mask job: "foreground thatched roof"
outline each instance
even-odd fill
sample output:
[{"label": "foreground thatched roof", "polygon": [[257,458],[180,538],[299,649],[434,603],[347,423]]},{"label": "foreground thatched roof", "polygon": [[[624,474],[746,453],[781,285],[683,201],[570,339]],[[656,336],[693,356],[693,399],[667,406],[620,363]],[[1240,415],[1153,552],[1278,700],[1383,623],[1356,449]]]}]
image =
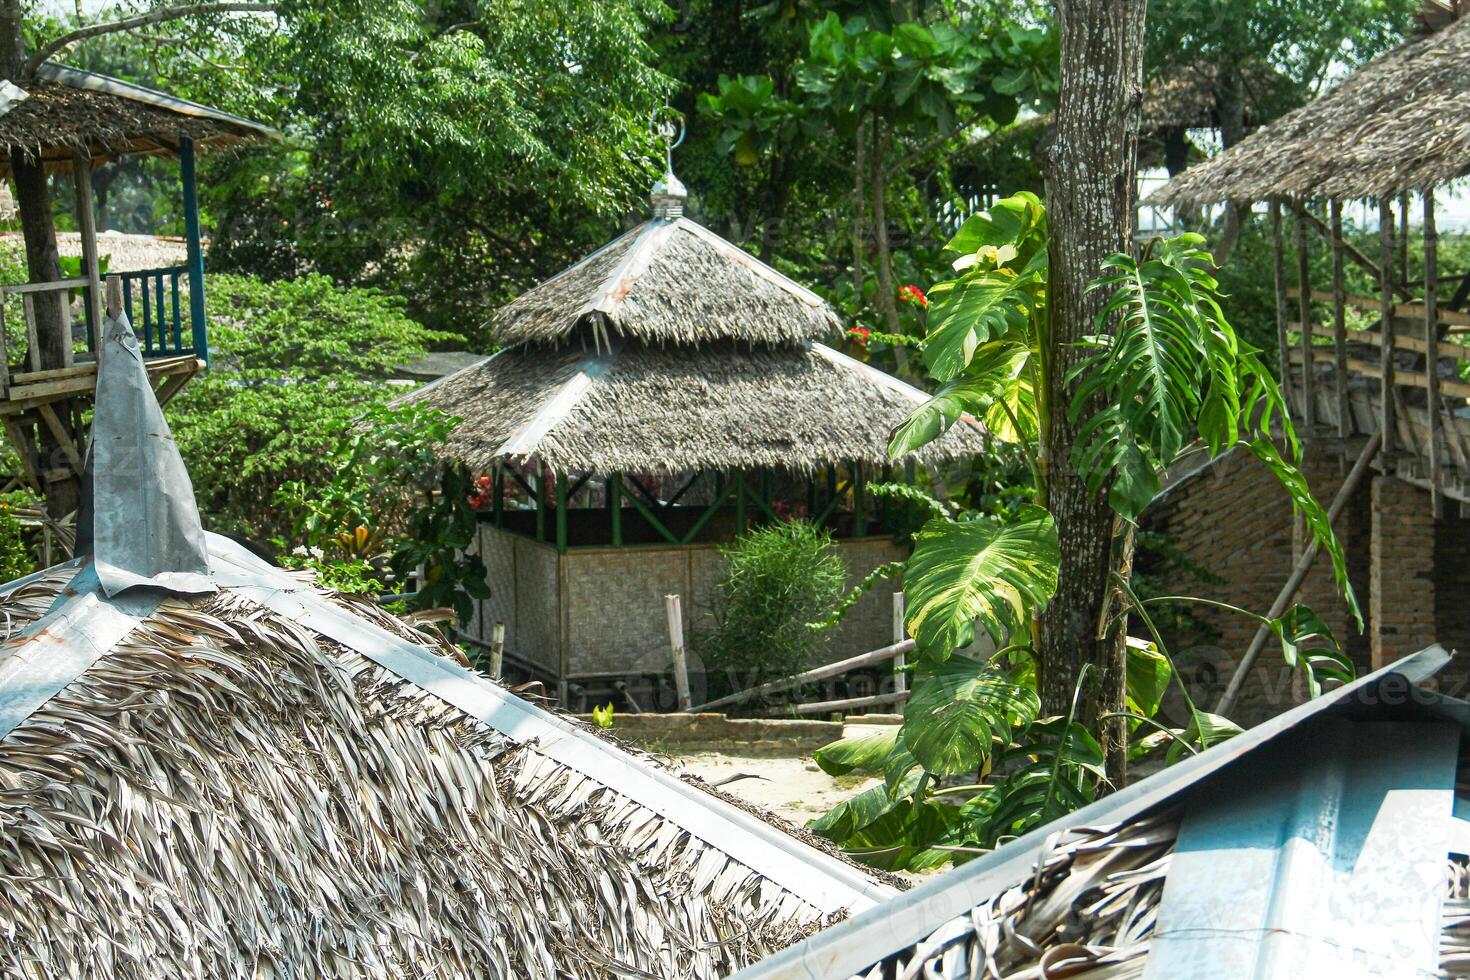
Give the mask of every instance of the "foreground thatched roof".
[{"label": "foreground thatched roof", "polygon": [[499,309],[492,318],[497,341],[507,345],[525,341],[558,342],[587,324],[598,338],[618,337],[658,343],[698,344],[727,337],[760,344],[785,344],[840,336],[839,318],[821,298],[711,231],[684,217],[651,219]]},{"label": "foreground thatched roof", "polygon": [[1459,746],[1470,729],[1470,704],[1422,687],[1450,658],[1435,646],[1318,698],[1078,810],[737,974],[733,980],[991,980],[1167,978],[1470,976],[1470,823],[1457,816],[1456,788],[1467,778]]},{"label": "foreground thatched roof", "polygon": [[1470,172],[1470,18],[1461,18],[1437,33],[1410,41],[1375,58],[1314,101],[1282,117],[1211,160],[1190,169],[1150,196],[1145,203],[1160,205],[1195,205],[1226,200],[1259,201],[1274,195],[1298,195],[1316,198],[1354,199],[1433,187]]},{"label": "foreground thatched roof", "polygon": [[[780,468],[806,472],[824,464],[854,460],[884,464],[890,431],[928,397],[921,391],[821,344],[753,349],[726,340],[692,349],[625,343],[610,352],[520,344],[405,397],[463,418],[443,449],[446,456],[480,471],[502,460],[521,461],[535,457],[561,470],[594,473]],[[978,423],[966,419],[926,450],[924,459],[943,459],[985,451],[985,435]]]},{"label": "foreground thatched roof", "polygon": [[21,86],[29,97],[14,103],[0,118],[0,173],[8,173],[10,157],[17,155],[42,160],[61,169],[70,168],[75,150],[90,151],[94,165],[124,154],[177,155],[180,138],[190,138],[199,146],[228,146],[278,135],[275,131],[259,123],[114,78],[48,62],[37,69],[37,77]]},{"label": "foreground thatched roof", "polygon": [[718,978],[889,892],[863,873],[568,721],[541,710],[448,659],[454,653],[378,608],[322,592],[211,534],[207,548],[216,594],[191,597],[133,590],[106,600],[74,562],[4,588],[0,595],[5,641],[0,656],[0,969],[7,976]]}]

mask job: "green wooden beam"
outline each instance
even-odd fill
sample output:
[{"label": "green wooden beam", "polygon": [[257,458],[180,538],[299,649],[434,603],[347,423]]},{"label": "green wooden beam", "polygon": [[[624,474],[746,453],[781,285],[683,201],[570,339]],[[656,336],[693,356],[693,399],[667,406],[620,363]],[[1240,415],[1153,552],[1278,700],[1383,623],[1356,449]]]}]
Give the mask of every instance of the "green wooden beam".
[{"label": "green wooden beam", "polygon": [[861,537],[865,534],[867,522],[865,510],[865,477],[862,461],[854,461],[852,482],[854,498],[854,516],[853,521],[854,537]]},{"label": "green wooden beam", "polygon": [[758,493],[742,483],[743,488],[754,504],[768,517],[770,521],[775,522],[779,520],[773,509],[764,494]]},{"label": "green wooden beam", "polygon": [[514,468],[506,468],[515,483],[519,485],[531,500],[539,503],[540,497],[537,491],[525,480],[520,475]]},{"label": "green wooden beam", "polygon": [[736,489],[735,501],[736,513],[736,527],[737,535],[743,535],[746,529],[745,496],[744,475],[742,471],[736,471],[732,479],[732,484]]},{"label": "green wooden beam", "polygon": [[555,522],[556,546],[559,553],[565,553],[568,545],[567,510],[568,488],[568,479],[565,473],[558,471],[554,476],[556,483],[556,509]]},{"label": "green wooden beam", "polygon": [[676,545],[682,543],[657,517],[649,506],[642,501],[636,494],[629,494],[627,498],[633,506],[660,534],[665,540]]},{"label": "green wooden beam", "polygon": [[683,538],[681,544],[690,544],[707,523],[721,508],[730,495],[733,489],[733,485],[728,485],[723,488],[714,501],[703,513]]},{"label": "green wooden beam", "polygon": [[537,477],[539,493],[536,494],[536,515],[535,528],[537,541],[546,541],[546,508],[547,492],[546,469],[543,464],[538,463],[538,473]]},{"label": "green wooden beam", "polygon": [[494,470],[492,482],[494,524],[498,528],[504,528],[504,465],[497,465]]},{"label": "green wooden beam", "polygon": [[835,511],[840,501],[841,495],[852,485],[850,480],[838,486],[833,480],[830,498],[826,506],[815,519],[815,523],[819,525],[826,521]]},{"label": "green wooden beam", "polygon": [[622,472],[614,472],[608,478],[605,486],[607,506],[610,513],[610,518],[612,541],[613,547],[621,547],[623,543],[622,536]]}]

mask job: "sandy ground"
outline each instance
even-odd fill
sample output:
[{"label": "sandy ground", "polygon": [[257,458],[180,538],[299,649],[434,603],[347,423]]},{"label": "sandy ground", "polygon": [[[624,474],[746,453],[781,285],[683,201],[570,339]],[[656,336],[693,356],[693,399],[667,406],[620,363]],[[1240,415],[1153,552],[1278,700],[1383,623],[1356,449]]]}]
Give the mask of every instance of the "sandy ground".
[{"label": "sandy ground", "polygon": [[[803,825],[860,791],[876,784],[879,780],[854,776],[835,778],[824,773],[811,758],[748,757],[715,753],[698,753],[671,757],[675,764],[713,784],[742,775],[753,777],[736,779],[721,786],[722,790],[751,803],[772,811],[797,824]],[[891,726],[847,725],[843,734],[848,737],[879,731],[891,730]]]}]

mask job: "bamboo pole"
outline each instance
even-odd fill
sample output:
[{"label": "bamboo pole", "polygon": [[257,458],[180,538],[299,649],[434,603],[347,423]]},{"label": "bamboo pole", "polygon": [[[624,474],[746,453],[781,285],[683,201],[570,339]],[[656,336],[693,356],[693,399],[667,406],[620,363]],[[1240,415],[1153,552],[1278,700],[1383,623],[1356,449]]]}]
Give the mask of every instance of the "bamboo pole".
[{"label": "bamboo pole", "polygon": [[1428,188],[1423,195],[1423,219],[1425,278],[1425,341],[1426,349],[1428,450],[1433,516],[1437,519],[1443,519],[1445,511],[1442,483],[1443,479],[1440,428],[1441,424],[1439,382],[1438,269],[1438,238],[1436,222],[1434,191]]},{"label": "bamboo pole", "polygon": [[506,628],[504,622],[496,622],[493,627],[492,638],[489,654],[489,672],[491,677],[498,681],[502,678]]},{"label": "bamboo pole", "polygon": [[1386,195],[1379,200],[1380,248],[1380,334],[1381,338],[1380,381],[1380,431],[1382,435],[1382,450],[1386,458],[1393,455],[1395,443],[1394,430],[1395,421],[1394,404],[1394,305],[1393,286],[1394,242],[1394,219],[1391,198]]},{"label": "bamboo pole", "polygon": [[[1314,361],[1312,357],[1312,310],[1308,242],[1308,230],[1305,218],[1298,216],[1295,222],[1295,229],[1298,289],[1298,316],[1301,329],[1300,343],[1303,363],[1302,380],[1302,421],[1308,435],[1312,435],[1316,422],[1315,383]],[[1305,212],[1306,206],[1304,201],[1301,209]]]},{"label": "bamboo pole", "polygon": [[1285,264],[1282,230],[1282,206],[1279,198],[1273,197],[1271,201],[1271,228],[1274,262],[1274,273],[1276,320],[1280,361],[1280,382],[1289,406],[1291,402],[1292,381],[1290,371],[1290,348],[1287,335]]},{"label": "bamboo pole", "polygon": [[[906,607],[906,598],[904,592],[894,592],[892,600],[893,606],[892,638],[895,646],[901,645],[906,638],[905,619]],[[906,654],[900,651],[894,658],[894,692],[907,692],[908,678],[906,668]]]},{"label": "bamboo pole", "polygon": [[692,712],[705,711],[744,701],[758,696],[781,691],[838,675],[860,668],[870,666],[905,655],[914,649],[914,641],[910,639],[901,642],[803,672],[798,674],[764,683],[756,687],[740,691],[688,709]]},{"label": "bamboo pole", "polygon": [[666,612],[670,642],[672,650],[678,710],[683,711],[690,711],[691,699],[682,620],[681,597],[676,594],[665,595]]},{"label": "bamboo pole", "polygon": [[[1227,688],[1214,710],[1214,714],[1227,715],[1233,706],[1249,674],[1271,634],[1270,627],[1263,624],[1258,630],[1232,676]],[[1331,502],[1327,515],[1329,524],[1334,524],[1383,443],[1383,434],[1380,430],[1371,437],[1360,453],[1346,479]],[[1310,571],[1320,549],[1315,536],[1302,553],[1286,583],[1266,616],[1274,620],[1286,612],[1293,598]]]},{"label": "bamboo pole", "polygon": [[1349,399],[1345,317],[1346,301],[1343,233],[1342,228],[1342,204],[1340,200],[1332,200],[1330,206],[1332,269],[1334,367],[1334,391],[1338,417],[1338,435],[1344,439],[1352,434],[1352,411]]},{"label": "bamboo pole", "polygon": [[906,700],[909,696],[907,692],[894,692],[889,693],[826,701],[799,704],[785,708],[775,709],[763,714],[772,715],[783,715],[788,713],[803,714],[822,714],[859,708],[865,708],[897,703]]}]

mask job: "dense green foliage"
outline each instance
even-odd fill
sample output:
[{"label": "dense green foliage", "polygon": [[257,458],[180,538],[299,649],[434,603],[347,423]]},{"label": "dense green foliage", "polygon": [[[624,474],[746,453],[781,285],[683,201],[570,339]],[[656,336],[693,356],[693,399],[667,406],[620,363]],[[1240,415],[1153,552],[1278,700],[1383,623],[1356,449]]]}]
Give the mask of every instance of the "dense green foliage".
[{"label": "dense green foliage", "polygon": [[440,462],[433,451],[459,421],[430,408],[405,405],[375,408],[360,419],[337,421],[323,475],[285,482],[273,496],[287,530],[276,542],[290,563],[311,568],[328,587],[374,594],[395,591],[413,575],[421,575],[408,602],[412,608],[451,607],[463,624],[471,618],[472,600],[489,596],[481,558],[464,552],[473,544],[478,520],[470,501],[471,482],[462,469]]},{"label": "dense green foliage", "polygon": [[252,277],[217,275],[210,276],[208,298],[212,355],[211,370],[194,379],[168,407],[168,417],[191,474],[202,514],[212,528],[267,541],[289,531],[272,499],[278,487],[289,480],[324,481],[332,476],[332,457],[348,424],[373,406],[383,404],[397,392],[386,380],[393,370],[420,355],[438,336],[407,317],[402,299],[371,290],[339,288],[320,274],[266,284]]},{"label": "dense green foliage", "polygon": [[[1138,598],[1126,576],[1114,574],[1111,614],[1099,626],[1100,638],[1124,632],[1131,617],[1149,632],[1149,641],[1126,640],[1125,703],[1106,718],[1086,703],[1099,701],[1083,668],[1066,717],[1041,717],[1037,675],[1049,667],[1033,646],[1035,620],[1058,586],[1058,529],[1046,508],[1049,467],[1071,465],[1109,498],[1124,534],[1159,491],[1163,471],[1190,453],[1244,446],[1272,470],[1331,559],[1352,606],[1341,547],[1295,465],[1298,450],[1281,394],[1255,349],[1239,339],[1222,311],[1211,258],[1195,234],[1150,243],[1139,258],[1116,254],[1091,286],[1107,293],[1088,356],[1074,372],[1070,405],[1047,405],[1052,357],[1047,318],[1047,215],[1038,198],[1023,192],[968,220],[949,243],[958,277],[936,285],[921,357],[940,389],[895,432],[890,452],[900,456],[932,442],[963,415],[988,419],[1000,438],[1019,447],[1030,462],[1032,501],[985,515],[935,506],[905,567],[906,628],[915,641],[913,690],[899,732],[886,742],[838,743],[819,754],[819,763],[833,772],[859,770],[883,774],[886,783],[842,805],[813,826],[849,850],[885,867],[920,868],[968,854],[1041,825],[1090,800],[1107,777],[1100,733],[1137,734],[1137,755],[1164,747],[1169,762],[1239,731],[1229,721],[1196,708],[1181,680],[1178,684],[1187,715],[1174,725],[1156,716],[1175,670],[1149,609],[1179,597]],[[1274,631],[1285,663],[1302,673],[1314,694],[1323,680],[1351,677],[1351,666],[1323,621],[1298,606],[1276,621],[1235,609]],[[1049,412],[1069,411],[1080,434],[1073,459],[1056,459],[1047,442]],[[984,661],[954,654],[972,642],[978,624],[1000,650]],[[1273,424],[1284,431],[1284,449],[1273,440]],[[954,786],[946,782],[969,772],[978,776]]]},{"label": "dense green foliage", "polygon": [[746,686],[805,669],[827,647],[828,631],[809,627],[840,600],[846,580],[846,565],[827,531],[805,521],[785,521],[753,529],[720,550],[726,565],[722,576],[715,584],[708,599],[713,627],[694,633],[693,648],[708,671],[733,672]]}]

